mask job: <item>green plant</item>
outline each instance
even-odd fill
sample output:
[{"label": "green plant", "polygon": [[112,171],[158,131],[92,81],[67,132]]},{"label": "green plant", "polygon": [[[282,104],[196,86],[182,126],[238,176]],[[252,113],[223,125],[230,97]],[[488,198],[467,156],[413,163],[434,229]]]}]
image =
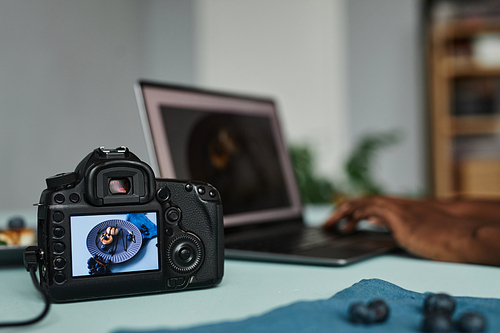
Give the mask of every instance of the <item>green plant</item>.
[{"label": "green plant", "polygon": [[384,194],[385,190],[374,178],[373,173],[374,160],[378,152],[382,149],[395,144],[401,141],[401,136],[399,132],[395,131],[388,132],[369,134],[363,137],[348,156],[344,165],[346,183],[341,185],[321,176],[317,175],[315,165],[315,157],[311,148],[306,144],[295,144],[290,146],[290,155],[295,175],[301,196],[304,203],[325,203],[335,201],[342,198],[352,196]]},{"label": "green plant", "polygon": [[294,172],[303,203],[323,203],[330,202],[334,193],[334,184],[325,178],[317,175],[314,166],[314,159],[312,150],[307,144],[303,144],[299,145],[292,145],[289,150]]},{"label": "green plant", "polygon": [[372,171],[376,154],[382,149],[391,145],[393,145],[401,141],[401,136],[399,132],[395,131],[390,131],[391,132],[369,134],[363,137],[349,156],[345,164],[345,171],[350,187],[350,191],[357,195],[370,195],[383,194],[385,191],[382,186],[375,181]]}]

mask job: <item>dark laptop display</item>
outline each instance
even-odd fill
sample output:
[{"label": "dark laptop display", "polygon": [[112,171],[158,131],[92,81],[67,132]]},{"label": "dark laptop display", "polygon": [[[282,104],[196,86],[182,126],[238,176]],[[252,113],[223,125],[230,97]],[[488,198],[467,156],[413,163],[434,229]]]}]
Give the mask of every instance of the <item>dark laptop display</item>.
[{"label": "dark laptop display", "polygon": [[192,179],[209,182],[219,190],[223,202],[227,257],[233,258],[314,264],[341,265],[359,260],[391,249],[394,245],[387,235],[362,233],[347,237],[313,228],[306,228],[302,222],[300,197],[281,130],[274,101],[269,98],[260,98],[147,82],[138,82],[136,93],[152,165],[157,175],[166,178]]},{"label": "dark laptop display", "polygon": [[183,179],[203,179],[210,183],[215,184],[224,199],[224,208],[226,215],[231,215],[280,208],[290,207],[290,199],[287,193],[286,183],[281,170],[277,149],[275,145],[268,145],[274,140],[271,125],[268,118],[264,116],[244,115],[236,115],[230,112],[204,111],[166,106],[161,106],[160,110],[172,156],[179,157],[172,160],[176,176]]}]

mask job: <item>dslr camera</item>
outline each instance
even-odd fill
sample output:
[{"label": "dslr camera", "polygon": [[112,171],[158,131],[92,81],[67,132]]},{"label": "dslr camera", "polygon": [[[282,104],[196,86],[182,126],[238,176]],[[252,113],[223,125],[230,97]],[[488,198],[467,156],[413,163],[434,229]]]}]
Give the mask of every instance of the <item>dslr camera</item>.
[{"label": "dslr camera", "polygon": [[73,172],[58,174],[46,179],[47,187],[42,193],[38,207],[38,247],[30,250],[35,253],[40,276],[40,286],[53,302],[63,302],[185,290],[215,286],[222,281],[224,260],[222,207],[219,192],[211,185],[201,182],[166,179],[156,179],[151,168],[125,147],[110,150],[99,147],[84,158]]}]

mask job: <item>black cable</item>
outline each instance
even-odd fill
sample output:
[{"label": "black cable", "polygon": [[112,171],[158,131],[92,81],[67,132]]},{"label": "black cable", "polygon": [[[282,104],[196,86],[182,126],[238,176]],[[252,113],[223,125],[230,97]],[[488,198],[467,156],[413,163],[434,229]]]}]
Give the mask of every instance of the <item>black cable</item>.
[{"label": "black cable", "polygon": [[26,321],[14,322],[0,323],[0,328],[7,327],[13,327],[30,325],[35,323],[41,320],[48,314],[50,307],[50,300],[48,296],[42,289],[36,276],[36,265],[29,268],[30,273],[33,283],[38,291],[42,294],[45,303],[45,307],[42,313],[36,317],[32,319]]}]

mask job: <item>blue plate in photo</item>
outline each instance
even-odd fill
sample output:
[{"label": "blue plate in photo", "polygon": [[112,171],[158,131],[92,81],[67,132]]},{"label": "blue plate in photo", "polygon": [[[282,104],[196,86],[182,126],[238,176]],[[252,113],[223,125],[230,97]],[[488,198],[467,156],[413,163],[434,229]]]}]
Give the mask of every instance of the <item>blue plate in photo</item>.
[{"label": "blue plate in photo", "polygon": [[[133,224],[127,221],[118,219],[113,219],[111,220],[107,220],[96,225],[89,233],[87,237],[87,246],[88,250],[92,256],[97,255],[101,257],[105,260],[114,263],[120,263],[129,260],[137,254],[141,248],[142,244],[142,236],[140,230]],[[116,228],[118,233],[112,237],[112,241],[108,244],[102,243],[102,236],[106,234],[107,227]]]}]

